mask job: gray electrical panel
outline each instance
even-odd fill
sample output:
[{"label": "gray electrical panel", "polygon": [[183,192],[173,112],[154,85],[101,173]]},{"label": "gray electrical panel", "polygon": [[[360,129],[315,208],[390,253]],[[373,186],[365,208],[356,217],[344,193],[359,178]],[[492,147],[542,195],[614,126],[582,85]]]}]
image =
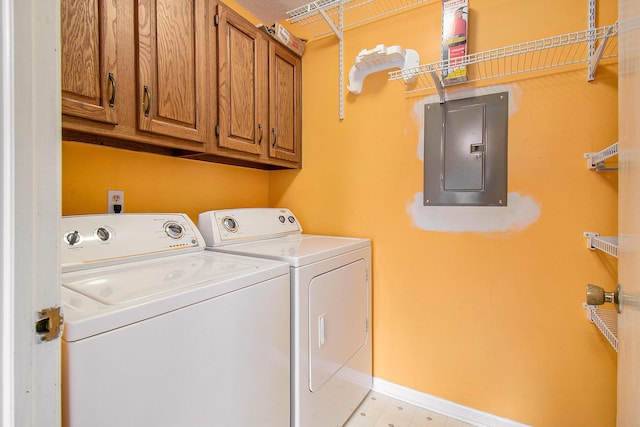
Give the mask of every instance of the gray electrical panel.
[{"label": "gray electrical panel", "polygon": [[494,94],[425,105],[424,154],[424,206],[507,206],[507,150],[508,128],[508,92]]}]

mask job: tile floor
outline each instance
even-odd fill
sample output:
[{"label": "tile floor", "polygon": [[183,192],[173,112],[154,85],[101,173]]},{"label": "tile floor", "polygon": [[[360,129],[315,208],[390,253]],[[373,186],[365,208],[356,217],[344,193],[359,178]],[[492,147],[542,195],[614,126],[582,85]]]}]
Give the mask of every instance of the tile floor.
[{"label": "tile floor", "polygon": [[410,404],[373,391],[371,391],[344,426],[345,427],[473,427],[473,425]]}]

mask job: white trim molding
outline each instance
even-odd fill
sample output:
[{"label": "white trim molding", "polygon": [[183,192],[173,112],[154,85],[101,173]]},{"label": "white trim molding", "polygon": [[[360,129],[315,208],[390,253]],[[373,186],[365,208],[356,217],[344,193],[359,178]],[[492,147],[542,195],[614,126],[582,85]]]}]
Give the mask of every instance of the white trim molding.
[{"label": "white trim molding", "polygon": [[60,383],[60,341],[42,342],[36,334],[34,326],[40,309],[60,306],[60,265],[58,255],[58,226],[60,214],[61,144],[60,0],[1,0],[0,6],[0,135],[2,146],[0,150],[0,257],[0,374],[0,427],[28,426],[59,427],[61,402]]},{"label": "white trim molding", "polygon": [[0,133],[2,141],[0,160],[2,167],[0,174],[0,197],[1,201],[0,216],[1,243],[0,250],[0,274],[1,278],[0,289],[0,426],[10,427],[15,425],[15,385],[14,305],[15,296],[14,257],[14,155],[14,76],[13,72],[14,56],[13,19],[13,2],[3,1],[0,6]]},{"label": "white trim molding", "polygon": [[447,416],[479,427],[532,427],[527,425],[461,405],[441,398],[424,393],[374,377],[373,382],[373,391],[383,394],[388,396],[434,412],[440,413]]}]

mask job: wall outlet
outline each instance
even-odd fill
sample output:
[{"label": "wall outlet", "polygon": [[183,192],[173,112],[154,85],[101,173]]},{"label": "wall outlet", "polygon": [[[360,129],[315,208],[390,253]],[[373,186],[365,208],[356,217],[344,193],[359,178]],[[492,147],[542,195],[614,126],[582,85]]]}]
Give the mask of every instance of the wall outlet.
[{"label": "wall outlet", "polygon": [[112,214],[124,213],[124,191],[120,190],[108,190],[107,213]]}]

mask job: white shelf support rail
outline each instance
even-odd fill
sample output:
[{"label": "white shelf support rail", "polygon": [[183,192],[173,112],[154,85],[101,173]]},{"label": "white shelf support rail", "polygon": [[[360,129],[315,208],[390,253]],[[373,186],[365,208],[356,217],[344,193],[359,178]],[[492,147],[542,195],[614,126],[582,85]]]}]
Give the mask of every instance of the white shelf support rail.
[{"label": "white shelf support rail", "polygon": [[[600,44],[596,50],[595,46],[596,42],[595,38],[591,38],[588,43],[588,71],[587,80],[591,81],[595,80],[595,73],[598,67],[600,60],[602,59],[603,53],[609,39],[608,35],[601,40]],[[588,27],[589,31],[596,32],[596,0],[588,0],[589,5],[588,8]]]},{"label": "white shelf support rail", "polygon": [[[462,58],[455,58],[456,66],[467,66],[468,76],[468,81],[454,84],[462,84],[477,81],[520,74],[529,72],[547,70],[552,68],[589,62],[588,43],[594,41],[608,39],[609,43],[601,43],[601,51],[600,59],[617,58],[617,46],[618,22],[613,25],[555,36],[475,53],[469,54]],[[442,71],[450,67],[449,60],[443,60],[421,65],[409,70],[389,72],[389,81],[404,80],[405,76],[410,73],[417,77],[417,84],[405,88],[406,93],[428,90],[437,88],[437,84],[432,83],[438,80],[433,75],[441,75]]]},{"label": "white shelf support rail", "polygon": [[588,81],[592,81],[595,80],[595,73],[598,67],[599,63],[603,56],[608,42],[611,35],[611,31],[609,31],[602,40],[600,44],[594,54],[590,58],[588,62]]},{"label": "white shelf support rail", "polygon": [[[287,21],[297,24],[307,29],[314,39],[329,35],[333,32],[327,29],[324,20],[319,16],[321,9],[329,19],[335,23],[338,19],[338,15],[342,14],[344,19],[343,25],[339,29],[344,30],[380,19],[426,3],[431,0],[317,0],[287,12]],[[345,3],[342,12],[339,11],[339,3]]]},{"label": "white shelf support rail", "polygon": [[[344,12],[343,14],[344,0],[339,0],[339,7],[338,22],[339,20],[338,26],[340,34],[339,35],[339,85],[338,89],[339,105],[339,119],[342,120],[344,119],[344,54],[344,36],[343,32],[344,24]],[[325,14],[325,19],[328,19],[328,15]]]},{"label": "white shelf support rail", "polygon": [[[325,10],[319,7],[318,11],[332,30],[339,40],[342,40],[343,38],[342,24],[339,23],[338,25],[335,24]],[[339,5],[339,9],[343,9],[343,1],[338,1]],[[340,16],[344,14],[340,13],[337,15]]]},{"label": "white shelf support rail", "polygon": [[[588,59],[589,57],[588,66],[587,78],[589,82],[590,81],[594,80],[595,68],[594,70],[592,60],[595,54],[595,40],[588,40]],[[595,31],[596,27],[596,0],[588,0],[588,31]],[[597,64],[594,65],[597,67]]]},{"label": "white shelf support rail", "polygon": [[317,0],[287,12],[287,22],[305,27],[315,39],[334,34],[339,38],[339,117],[341,121],[344,117],[344,30],[360,25],[372,22],[390,15],[427,3],[430,0]]},{"label": "white shelf support rail", "polygon": [[596,325],[603,335],[616,351],[618,351],[618,312],[614,310],[604,309],[598,308],[598,306],[588,305],[583,303],[583,307],[587,310],[587,316],[588,320]]},{"label": "white shelf support rail", "polygon": [[593,232],[584,232],[584,237],[588,239],[587,246],[590,250],[599,250],[604,252],[614,257],[618,258],[618,236],[600,236],[599,233]]},{"label": "white shelf support rail", "polygon": [[436,72],[434,71],[433,71],[429,73],[433,82],[434,86],[437,91],[439,98],[440,103],[443,104],[445,101],[445,95],[444,86],[440,78]]},{"label": "white shelf support rail", "polygon": [[617,170],[617,167],[613,168],[614,167],[609,168],[605,167],[605,161],[617,155],[618,155],[618,142],[615,143],[599,152],[585,153],[584,156],[587,160],[588,166],[589,169],[593,169],[598,171],[609,170]]}]

